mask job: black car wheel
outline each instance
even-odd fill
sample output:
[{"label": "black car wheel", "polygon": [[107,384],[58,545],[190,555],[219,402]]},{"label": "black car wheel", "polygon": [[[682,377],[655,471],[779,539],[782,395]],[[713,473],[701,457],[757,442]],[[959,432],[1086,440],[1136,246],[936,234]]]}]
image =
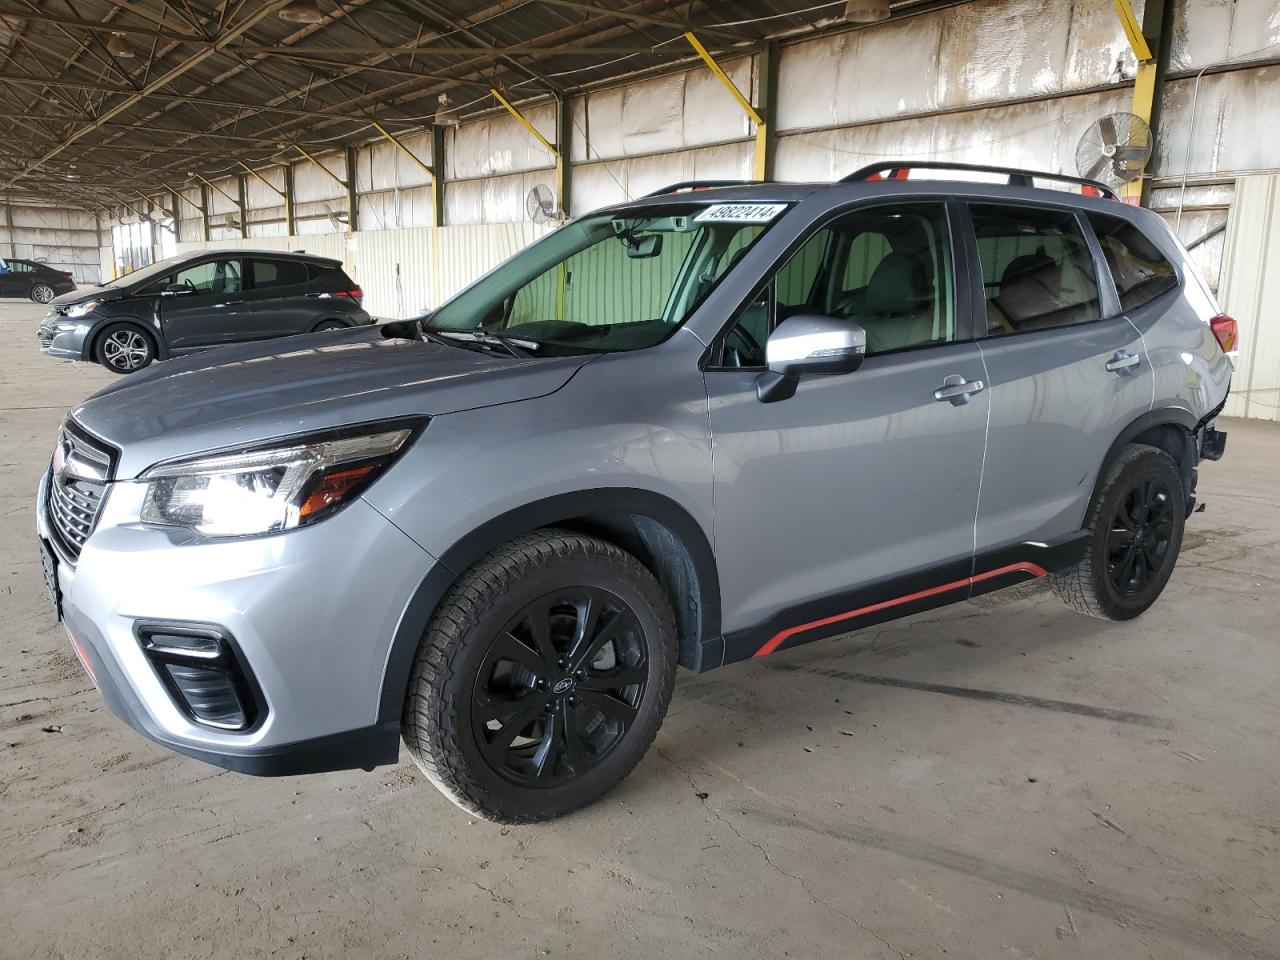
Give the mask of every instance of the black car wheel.
[{"label": "black car wheel", "polygon": [[331,320],[321,322],[314,327],[313,332],[324,332],[344,329],[348,326],[340,321]]},{"label": "black car wheel", "polygon": [[454,587],[442,603],[424,637],[412,670],[402,727],[407,746],[423,771],[454,803],[478,817],[503,822],[529,822],[561,816],[594,801],[618,784],[637,764],[657,733],[671,696],[676,658],[676,636],[669,602],[651,573],[633,557],[603,540],[552,529],[519,538],[479,561]]},{"label": "black car wheel", "polygon": [[30,294],[31,299],[37,303],[46,304],[50,302],[56,295],[55,291],[50,285],[43,283],[37,283],[32,288]]},{"label": "black car wheel", "polygon": [[1051,583],[1061,598],[1078,611],[1102,619],[1125,620],[1138,616],[1155,602],[1171,576],[1181,546],[1186,512],[1185,493],[1177,464],[1167,452],[1149,445],[1136,444],[1123,451],[1109,469],[1088,515],[1089,540],[1085,559],[1075,567],[1052,576]]},{"label": "black car wheel", "polygon": [[102,365],[114,373],[123,374],[133,373],[149,365],[156,357],[155,344],[148,334],[129,324],[113,324],[104,329],[96,341],[95,356]]}]

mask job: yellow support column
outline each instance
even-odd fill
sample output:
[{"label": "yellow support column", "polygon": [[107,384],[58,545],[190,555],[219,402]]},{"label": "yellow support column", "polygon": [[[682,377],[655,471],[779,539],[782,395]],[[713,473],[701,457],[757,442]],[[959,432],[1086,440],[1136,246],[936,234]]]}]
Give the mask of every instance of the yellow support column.
[{"label": "yellow support column", "polygon": [[755,141],[753,167],[754,180],[761,181],[767,179],[770,149],[770,134],[766,120],[742,93],[711,54],[692,32],[686,32],[684,36],[694,50],[712,72],[738,103],[746,116],[755,126]]},{"label": "yellow support column", "polygon": [[[1144,15],[1145,23],[1140,23],[1129,0],[1113,0],[1114,8],[1138,63],[1138,67],[1130,110],[1150,128],[1153,141],[1156,133],[1157,101],[1163,73],[1158,54],[1152,50],[1152,38],[1158,49],[1164,49],[1166,45],[1161,42],[1164,34],[1165,3],[1160,0],[1149,0]],[[1144,178],[1140,176],[1120,189],[1120,195],[1125,202],[1140,205],[1144,189]]]}]

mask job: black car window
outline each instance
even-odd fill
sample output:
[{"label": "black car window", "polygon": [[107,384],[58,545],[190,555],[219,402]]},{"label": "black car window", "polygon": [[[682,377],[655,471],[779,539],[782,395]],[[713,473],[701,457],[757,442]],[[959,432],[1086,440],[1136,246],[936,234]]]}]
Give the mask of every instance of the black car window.
[{"label": "black car window", "polygon": [[1116,286],[1121,308],[1125,310],[1135,309],[1178,286],[1177,274],[1172,264],[1139,229],[1124,219],[1103,214],[1090,213],[1088,217],[1096,235]]},{"label": "black car window", "polygon": [[252,271],[254,289],[260,290],[270,288],[304,284],[309,280],[306,262],[295,260],[272,260],[254,259],[250,261]]},{"label": "black car window", "polygon": [[1099,319],[1101,315],[1093,259],[1076,217],[1071,212],[1044,208],[974,204],[971,211],[981,263],[987,308],[987,336],[993,336],[1077,324]]},{"label": "black car window", "polygon": [[174,283],[186,286],[198,294],[217,296],[239,292],[241,288],[240,261],[228,259],[205,262],[177,271]]},{"label": "black car window", "polygon": [[35,268],[34,264],[26,261],[18,260],[8,260],[9,267],[14,272],[33,272]]}]

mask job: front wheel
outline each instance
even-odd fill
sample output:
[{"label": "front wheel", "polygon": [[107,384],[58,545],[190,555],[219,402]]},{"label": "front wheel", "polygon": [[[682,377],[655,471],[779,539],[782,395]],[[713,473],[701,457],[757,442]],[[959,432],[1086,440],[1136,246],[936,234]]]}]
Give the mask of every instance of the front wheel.
[{"label": "front wheel", "polygon": [[156,348],[149,335],[129,324],[114,324],[107,327],[99,336],[96,347],[96,357],[103,366],[114,373],[123,374],[133,373],[149,365],[156,358]]},{"label": "front wheel", "polygon": [[635,767],[655,737],[670,701],[676,661],[676,632],[669,602],[652,574],[632,556],[605,541],[562,530],[546,530],[523,536],[490,553],[462,576],[442,602],[425,633],[411,673],[402,726],[407,748],[427,777],[462,809],[480,818],[507,823],[531,822],[558,817],[591,803],[612,789]]},{"label": "front wheel", "polygon": [[1185,493],[1177,464],[1167,452],[1141,443],[1126,448],[1109,468],[1087,517],[1088,543],[1085,558],[1073,568],[1050,576],[1050,583],[1059,597],[1079,612],[1101,619],[1126,620],[1139,616],[1159,597],[1171,575],[1180,549],[1185,521]]},{"label": "front wheel", "polygon": [[313,328],[313,332],[326,332],[346,329],[348,326],[340,321],[332,320],[322,321]]},{"label": "front wheel", "polygon": [[31,299],[37,303],[46,304],[52,301],[56,295],[54,289],[47,284],[39,283],[32,287],[30,294]]}]

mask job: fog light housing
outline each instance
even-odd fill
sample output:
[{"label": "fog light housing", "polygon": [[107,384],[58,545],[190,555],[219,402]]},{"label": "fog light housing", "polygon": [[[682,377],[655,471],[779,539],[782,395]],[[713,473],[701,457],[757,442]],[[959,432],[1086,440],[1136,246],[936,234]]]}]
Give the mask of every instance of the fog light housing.
[{"label": "fog light housing", "polygon": [[244,731],[252,728],[265,713],[263,701],[229,633],[220,627],[200,624],[139,623],[135,630],[139,643],[176,706],[195,723],[224,730]]}]

